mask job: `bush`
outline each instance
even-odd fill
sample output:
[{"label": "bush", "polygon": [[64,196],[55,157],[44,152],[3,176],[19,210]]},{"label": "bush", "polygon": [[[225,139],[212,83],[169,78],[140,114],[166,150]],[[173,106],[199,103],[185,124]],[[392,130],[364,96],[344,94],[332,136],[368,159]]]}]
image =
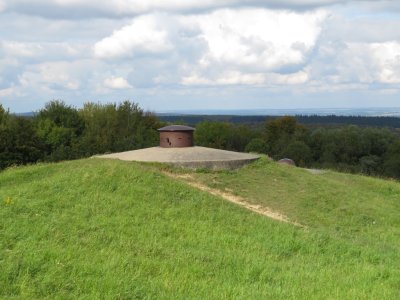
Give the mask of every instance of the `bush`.
[{"label": "bush", "polygon": [[304,167],[310,164],[312,157],[311,149],[302,141],[291,141],[287,146],[283,152],[283,156],[284,156],[293,160],[294,160],[297,166]]},{"label": "bush", "polygon": [[249,152],[260,153],[262,154],[267,153],[267,143],[261,138],[254,138],[247,144],[245,148],[245,152]]}]

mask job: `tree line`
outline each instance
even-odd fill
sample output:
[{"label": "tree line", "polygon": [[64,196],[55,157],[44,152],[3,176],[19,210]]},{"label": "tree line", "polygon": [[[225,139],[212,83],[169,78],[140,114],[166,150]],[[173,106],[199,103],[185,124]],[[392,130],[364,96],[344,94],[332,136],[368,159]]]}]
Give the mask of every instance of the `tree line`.
[{"label": "tree line", "polygon": [[157,129],[161,126],[160,122],[153,114],[145,112],[134,102],[126,101],[120,104],[110,103],[111,104],[86,103],[81,110],[65,104],[63,101],[52,101],[32,117],[15,116],[11,114],[0,105],[0,170],[13,165],[26,164],[41,161],[50,162],[87,157],[95,154],[131,150],[157,145],[158,141]]},{"label": "tree line", "polygon": [[[43,162],[50,162],[87,157],[98,154],[124,151],[156,146],[159,142],[157,129],[167,124],[153,114],[143,111],[135,102],[127,101],[119,104],[111,103],[107,104],[87,103],[79,110],[60,101],[52,101],[31,117],[18,116],[11,114],[0,105],[0,170],[15,165]],[[295,117],[265,118],[262,126],[251,126],[247,124],[236,124],[226,121],[203,121],[197,124],[195,134],[195,145],[235,151],[264,153],[275,159],[287,157],[293,159],[297,165],[304,167],[327,168],[343,171],[396,178],[400,178],[400,134],[398,129],[370,127],[350,125],[334,127],[306,126]]]},{"label": "tree line", "polygon": [[263,153],[275,159],[290,158],[294,160],[296,164],[302,167],[317,168],[326,168],[355,173],[362,173],[370,175],[396,178],[400,178],[400,131],[386,128],[363,127],[351,125],[332,128],[326,127],[311,128],[299,123],[295,117],[286,116],[266,121],[261,129],[257,129],[244,125],[239,125],[227,122],[221,122],[203,121],[196,126],[195,139],[198,145],[228,150]]},{"label": "tree line", "polygon": [[[350,124],[365,127],[371,126],[372,127],[377,127],[400,128],[400,117],[388,116],[346,116],[328,115],[324,116],[318,115],[296,115],[295,117],[300,123],[314,128],[319,127],[338,127]],[[157,116],[163,121],[168,122],[182,122],[191,126],[195,126],[204,121],[226,122],[241,125],[247,125],[253,128],[262,128],[266,122],[280,118],[279,116],[269,115],[255,115],[251,116],[243,115],[166,115],[162,114]]]}]

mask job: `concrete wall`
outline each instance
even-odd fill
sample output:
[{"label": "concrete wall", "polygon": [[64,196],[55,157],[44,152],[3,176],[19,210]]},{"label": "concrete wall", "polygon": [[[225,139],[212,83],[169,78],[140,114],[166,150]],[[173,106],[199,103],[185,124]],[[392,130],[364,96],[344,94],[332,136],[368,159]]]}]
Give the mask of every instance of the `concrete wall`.
[{"label": "concrete wall", "polygon": [[193,145],[193,132],[191,131],[176,131],[170,132],[166,131],[168,132],[160,132],[160,147],[166,148],[183,147],[192,147]]}]

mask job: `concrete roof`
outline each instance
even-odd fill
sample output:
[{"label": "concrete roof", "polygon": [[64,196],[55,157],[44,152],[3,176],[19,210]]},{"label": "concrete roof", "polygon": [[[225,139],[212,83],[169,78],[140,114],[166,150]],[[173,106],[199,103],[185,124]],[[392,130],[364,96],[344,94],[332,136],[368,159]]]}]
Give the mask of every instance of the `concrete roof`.
[{"label": "concrete roof", "polygon": [[196,146],[195,147],[173,148],[169,148],[155,147],[117,153],[95,156],[101,158],[107,158],[118,159],[128,161],[156,162],[167,163],[184,167],[193,168],[226,169],[233,169],[241,167],[258,159],[260,156],[252,154],[235,152]]},{"label": "concrete roof", "polygon": [[195,129],[195,128],[187,126],[181,125],[170,125],[158,129],[159,132],[163,132],[168,131],[166,132],[177,131],[194,131]]}]

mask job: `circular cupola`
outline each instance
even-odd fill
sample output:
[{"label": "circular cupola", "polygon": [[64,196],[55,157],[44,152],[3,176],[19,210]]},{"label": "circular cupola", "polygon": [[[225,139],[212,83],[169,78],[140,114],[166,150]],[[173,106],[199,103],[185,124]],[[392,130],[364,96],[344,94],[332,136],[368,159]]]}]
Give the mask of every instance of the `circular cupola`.
[{"label": "circular cupola", "polygon": [[191,147],[194,145],[193,135],[195,128],[187,126],[179,125],[171,125],[169,126],[163,127],[157,130],[160,132],[160,147],[166,148],[170,148]]}]

